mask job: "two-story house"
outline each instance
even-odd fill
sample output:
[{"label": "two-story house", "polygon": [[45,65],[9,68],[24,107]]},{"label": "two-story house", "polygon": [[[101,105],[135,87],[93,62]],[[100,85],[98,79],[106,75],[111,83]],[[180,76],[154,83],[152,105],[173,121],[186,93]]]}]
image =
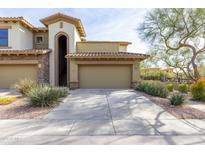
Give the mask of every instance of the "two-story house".
[{"label": "two-story house", "polygon": [[46,27],[36,27],[31,24],[22,17],[0,17],[0,88],[9,88],[20,79],[29,78],[39,83],[43,83],[47,82],[56,86],[68,86],[71,88],[129,88],[138,81],[140,76],[139,63],[148,56],[144,54],[132,53],[127,52],[127,46],[132,43],[128,42],[118,41],[86,41],[86,34],[84,28],[80,19],[72,17],[59,13],[55,14],[40,20]]}]

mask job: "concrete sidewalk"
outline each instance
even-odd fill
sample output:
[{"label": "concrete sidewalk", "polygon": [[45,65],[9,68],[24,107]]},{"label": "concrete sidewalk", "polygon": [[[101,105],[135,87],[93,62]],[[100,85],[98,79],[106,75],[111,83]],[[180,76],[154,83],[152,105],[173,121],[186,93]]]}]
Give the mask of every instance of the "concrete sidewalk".
[{"label": "concrete sidewalk", "polygon": [[27,136],[9,136],[5,138],[0,138],[0,144],[7,145],[200,145],[200,144],[204,145],[205,143],[205,136],[31,136],[33,137]]}]

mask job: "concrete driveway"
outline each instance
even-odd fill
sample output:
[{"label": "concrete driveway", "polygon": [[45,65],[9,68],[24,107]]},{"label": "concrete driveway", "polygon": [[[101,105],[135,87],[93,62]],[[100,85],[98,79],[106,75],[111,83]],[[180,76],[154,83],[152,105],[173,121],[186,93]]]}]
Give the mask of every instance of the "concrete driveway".
[{"label": "concrete driveway", "polygon": [[60,106],[56,108],[42,119],[34,120],[0,120],[0,127],[1,132],[0,137],[0,144],[205,144],[205,120],[179,120],[174,117],[165,111],[160,107],[151,102],[148,98],[142,96],[134,90],[103,90],[95,89],[91,90],[87,89],[80,89],[71,91],[71,95],[68,96]]}]

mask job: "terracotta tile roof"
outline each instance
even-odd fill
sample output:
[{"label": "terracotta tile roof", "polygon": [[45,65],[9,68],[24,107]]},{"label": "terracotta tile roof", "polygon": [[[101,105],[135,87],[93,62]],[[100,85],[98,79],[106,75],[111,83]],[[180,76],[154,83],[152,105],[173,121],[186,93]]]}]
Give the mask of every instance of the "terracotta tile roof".
[{"label": "terracotta tile roof", "polygon": [[46,27],[34,27],[33,30],[37,32],[42,32],[40,31],[44,32],[48,31],[48,28]]},{"label": "terracotta tile roof", "polygon": [[48,31],[48,28],[46,27],[35,27],[30,23],[22,17],[0,17],[0,22],[19,22],[24,26],[30,28],[30,29],[38,32],[39,31]]},{"label": "terracotta tile roof", "polygon": [[46,54],[50,52],[52,50],[48,49],[31,49],[17,50],[9,50],[5,49],[4,51],[4,49],[0,49],[0,55],[12,55],[10,54],[15,55],[35,55]]},{"label": "terracotta tile roof", "polygon": [[3,22],[1,21],[6,22],[19,22],[25,26],[31,28],[31,29],[35,27],[22,17],[0,17],[0,21]]},{"label": "terracotta tile roof", "polygon": [[66,58],[118,58],[133,59],[145,59],[149,57],[149,55],[137,53],[123,52],[78,52],[76,53],[70,53],[66,55]]}]

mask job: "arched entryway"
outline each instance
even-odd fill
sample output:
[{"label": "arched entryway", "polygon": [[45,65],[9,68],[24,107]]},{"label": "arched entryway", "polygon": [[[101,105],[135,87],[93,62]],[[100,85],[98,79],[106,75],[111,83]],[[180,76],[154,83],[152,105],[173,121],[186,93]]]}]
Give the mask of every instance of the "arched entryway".
[{"label": "arched entryway", "polygon": [[56,57],[55,55],[56,59],[56,85],[59,86],[68,86],[68,77],[69,75],[68,70],[69,66],[66,58],[65,57],[68,51],[68,37],[67,35],[63,33],[60,33],[56,35]]},{"label": "arched entryway", "polygon": [[58,45],[59,43],[58,50],[59,51],[58,58],[58,67],[59,73],[58,71],[59,86],[67,86],[67,62],[65,57],[67,53],[67,40],[66,36],[63,35],[59,37],[58,40]]}]

